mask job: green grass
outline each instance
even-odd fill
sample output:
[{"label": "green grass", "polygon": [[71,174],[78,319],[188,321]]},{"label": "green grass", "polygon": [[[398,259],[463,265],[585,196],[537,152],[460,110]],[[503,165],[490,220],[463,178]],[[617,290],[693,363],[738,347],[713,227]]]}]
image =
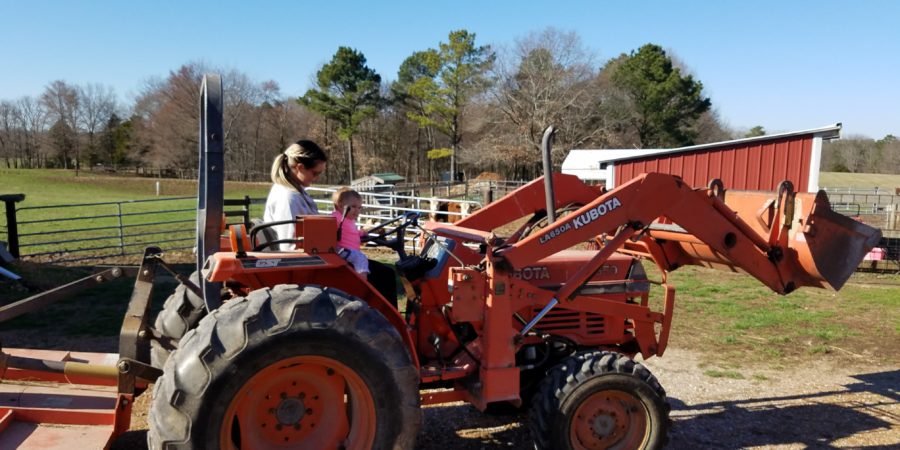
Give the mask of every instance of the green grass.
[{"label": "green grass", "polygon": [[900,277],[888,275],[855,274],[841,292],[820,289],[804,288],[786,296],[775,294],[749,276],[694,267],[684,267],[670,274],[669,280],[677,289],[671,345],[703,349],[718,360],[740,364],[750,361],[771,361],[788,357],[817,357],[841,354],[863,356],[890,361],[900,360],[894,349],[900,348]]},{"label": "green grass", "polygon": [[712,369],[704,371],[704,375],[713,378],[743,379],[745,378],[741,373],[733,370],[725,370]]},{"label": "green grass", "polygon": [[[123,277],[76,293],[36,311],[30,312],[0,324],[0,334],[48,335],[52,334],[74,337],[94,336],[109,337],[118,336],[134,284],[134,278]],[[7,304],[73,281],[101,270],[87,267],[67,267],[17,262],[11,267],[27,281],[29,290],[11,283],[0,283],[0,303]],[[152,296],[150,318],[151,322],[167,297],[171,294],[177,284],[171,277],[159,277]],[[180,265],[175,268],[181,272],[189,271],[191,267]]]},{"label": "green grass", "polygon": [[[22,255],[32,255],[47,252],[69,252],[72,258],[83,256],[86,250],[96,255],[114,256],[121,252],[120,247],[125,245],[125,253],[139,253],[146,245],[159,244],[165,249],[192,247],[196,216],[196,199],[172,200],[178,197],[193,197],[197,195],[197,183],[193,180],[181,180],[110,176],[85,172],[76,177],[72,171],[56,170],[20,170],[0,169],[0,177],[3,181],[2,194],[25,194],[25,200],[16,204]],[[269,188],[268,183],[226,183],[225,198],[265,198]],[[0,216],[0,240],[6,236],[6,214]],[[250,217],[261,217],[263,205],[252,205]],[[161,196],[155,196],[157,181],[161,186]]]},{"label": "green grass", "polygon": [[[22,193],[26,195],[25,201],[17,206],[35,206],[152,199],[156,197],[156,182],[161,184],[160,197],[197,196],[197,180],[162,179],[143,177],[129,177],[113,176],[82,171],[77,178],[73,171],[46,169],[0,169],[0,177],[3,181],[2,194],[15,194]],[[264,198],[268,192],[270,183],[235,183],[227,182],[225,188],[225,198],[238,198],[248,195],[254,198]]]},{"label": "green grass", "polygon": [[819,187],[848,187],[865,188],[870,189],[876,187],[883,189],[890,193],[896,188],[900,188],[900,175],[888,174],[847,173],[830,172],[820,172]]}]

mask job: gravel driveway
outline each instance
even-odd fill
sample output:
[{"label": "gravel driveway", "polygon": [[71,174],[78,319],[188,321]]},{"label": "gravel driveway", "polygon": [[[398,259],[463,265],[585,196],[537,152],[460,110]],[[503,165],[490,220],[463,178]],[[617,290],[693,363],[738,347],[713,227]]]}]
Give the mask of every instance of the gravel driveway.
[{"label": "gravel driveway", "polygon": [[[900,449],[900,368],[875,365],[860,359],[859,363],[839,365],[833,358],[782,370],[746,369],[728,372],[732,378],[709,376],[700,353],[670,347],[663,358],[654,358],[645,362],[666,390],[672,407],[669,449],[778,449],[839,448]],[[456,403],[425,408],[425,425],[419,436],[417,450],[482,449],[532,449],[526,418],[522,416],[493,417],[482,414],[468,404]],[[149,391],[136,400],[131,431],[124,434],[113,446],[114,450],[146,449],[146,418],[149,401]]]},{"label": "gravel driveway", "polygon": [[[781,370],[740,370],[729,374],[743,379],[707,376],[699,355],[694,352],[670,348],[664,357],[645,362],[667,391],[672,408],[673,425],[668,449],[728,449],[751,448],[801,449],[812,448],[900,448],[900,368],[879,366],[863,363],[838,368],[827,362]],[[505,418],[485,417],[470,406],[460,403],[447,406],[426,408],[426,424],[417,446],[420,450],[530,448],[527,422],[521,417]]]},{"label": "gravel driveway", "polygon": [[[654,358],[644,362],[657,377],[666,390],[672,409],[673,424],[668,449],[736,449],[749,448],[772,449],[841,448],[900,449],[900,367],[873,364],[863,357],[852,360],[827,357],[814,362],[787,368],[788,359],[779,362],[787,367],[781,370],[761,369],[720,370],[718,376],[707,375],[715,368],[706,366],[707,356],[697,352],[670,347],[663,358]],[[526,418],[519,416],[493,417],[482,414],[468,404],[457,403],[425,408],[425,425],[419,437],[417,450],[477,449],[517,449],[532,448]],[[111,448],[117,450],[145,449],[149,390],[136,400],[131,430],[119,438]],[[114,351],[114,338],[109,342],[99,340],[79,342],[78,348],[90,351]],[[74,343],[58,342],[64,348]]]}]

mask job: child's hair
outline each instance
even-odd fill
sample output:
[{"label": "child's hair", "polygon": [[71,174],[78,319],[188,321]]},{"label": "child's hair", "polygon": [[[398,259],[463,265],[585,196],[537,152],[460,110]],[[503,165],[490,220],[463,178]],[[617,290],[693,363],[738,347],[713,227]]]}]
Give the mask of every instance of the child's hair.
[{"label": "child's hair", "polygon": [[362,199],[361,195],[356,191],[348,187],[342,187],[333,193],[332,197],[332,201],[336,210],[340,210],[347,200],[351,199],[357,199],[361,201]]}]

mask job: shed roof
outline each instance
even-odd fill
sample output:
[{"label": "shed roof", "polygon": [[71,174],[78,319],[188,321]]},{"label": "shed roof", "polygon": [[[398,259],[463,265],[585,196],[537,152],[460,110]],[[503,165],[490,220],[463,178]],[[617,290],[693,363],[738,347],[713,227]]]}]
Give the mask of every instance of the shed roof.
[{"label": "shed roof", "polygon": [[598,164],[633,159],[656,155],[697,151],[729,146],[744,145],[756,142],[764,142],[796,136],[813,134],[828,140],[840,138],[841,122],[826,127],[753,137],[684,147],[661,149],[577,149],[571,150],[563,163],[562,170],[573,169],[581,169],[593,165],[595,169],[600,169]]},{"label": "shed roof", "polygon": [[391,172],[385,173],[375,173],[370,176],[378,178],[383,182],[388,183],[392,183],[405,181],[405,177],[395,173]]}]

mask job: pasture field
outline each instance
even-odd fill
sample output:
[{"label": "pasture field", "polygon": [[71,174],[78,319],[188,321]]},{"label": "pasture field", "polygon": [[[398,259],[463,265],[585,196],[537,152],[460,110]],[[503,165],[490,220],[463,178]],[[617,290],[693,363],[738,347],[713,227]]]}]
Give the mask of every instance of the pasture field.
[{"label": "pasture field", "polygon": [[900,175],[886,174],[850,173],[826,172],[821,172],[819,183],[820,187],[836,188],[850,188],[871,189],[877,187],[888,192],[893,193],[895,189],[900,188]]},{"label": "pasture field", "polygon": [[[153,199],[156,198],[156,182],[160,182],[160,197],[197,196],[197,180],[163,179],[144,177],[124,177],[83,171],[76,177],[73,171],[46,169],[0,169],[0,194],[15,194],[22,193],[26,195],[25,201],[17,206],[36,206]],[[225,198],[240,198],[246,195],[256,198],[267,196],[270,183],[247,183],[227,182],[225,188]]]},{"label": "pasture field", "polygon": [[[115,255],[121,252],[140,253],[145,246],[156,243],[166,248],[179,248],[190,247],[196,218],[197,181],[193,180],[161,179],[137,177],[123,177],[83,172],[76,178],[73,171],[53,170],[8,170],[0,170],[0,194],[25,194],[25,200],[16,205],[20,234],[26,234],[19,239],[23,255],[32,255],[52,251],[66,250],[63,257],[79,258],[92,251],[98,256]],[[255,198],[265,198],[270,185],[263,183],[226,183],[225,197],[239,199],[246,195]],[[0,240],[6,240],[6,215],[0,213]],[[252,205],[251,217],[262,217],[262,205]],[[156,195],[156,182],[160,182],[160,196]]]}]

